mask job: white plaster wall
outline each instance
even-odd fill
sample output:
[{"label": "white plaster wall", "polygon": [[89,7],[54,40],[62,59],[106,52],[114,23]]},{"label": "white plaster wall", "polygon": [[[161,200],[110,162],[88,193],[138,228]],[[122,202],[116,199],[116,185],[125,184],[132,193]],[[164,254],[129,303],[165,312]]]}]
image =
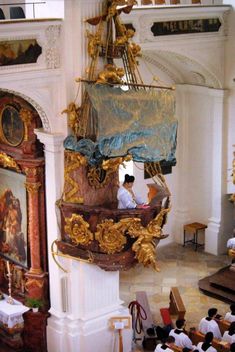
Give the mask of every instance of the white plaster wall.
[{"label": "white plaster wall", "polygon": [[[25,99],[30,102],[31,98],[37,105],[38,109],[35,107],[41,117],[44,129],[54,133],[58,133],[67,131],[67,125],[66,118],[62,118],[61,113],[65,106],[65,102],[61,78],[61,75],[57,75],[44,72],[36,73],[32,73],[24,74],[17,73],[10,75],[1,75],[0,89],[6,89],[15,92],[15,94],[24,95]],[[45,116],[45,119],[41,115],[42,111]],[[23,74],[24,79],[21,78]]]},{"label": "white plaster wall", "polygon": [[207,224],[211,209],[210,210],[211,188],[211,161],[212,157],[211,152],[211,144],[212,132],[211,128],[212,120],[211,112],[212,104],[210,97],[204,92],[200,93],[193,92],[188,95],[188,100],[189,128],[188,135],[189,141],[189,145],[184,147],[188,148],[189,160],[186,171],[184,172],[188,174],[188,198],[189,214],[192,222],[201,222]]},{"label": "white plaster wall", "polygon": [[[64,18],[64,8],[65,2],[69,1],[68,0],[64,1],[65,0],[47,0],[44,5],[43,3],[39,4],[36,3],[41,1],[33,0],[35,1],[29,0],[25,0],[26,6],[26,17],[29,18],[33,18],[35,14],[35,18]],[[33,15],[33,7],[32,2],[36,4],[34,4],[34,9],[35,13]]]},{"label": "white plaster wall", "polygon": [[233,11],[229,14],[229,24],[228,39],[226,43],[225,54],[226,59],[225,62],[225,85],[228,90],[229,88],[229,94],[226,103],[226,109],[227,135],[227,143],[225,149],[225,153],[227,152],[226,158],[227,162],[227,180],[228,182],[227,193],[231,193],[235,192],[235,187],[232,183],[231,172],[233,153],[234,148],[231,146],[235,144],[235,81],[235,59],[234,61],[235,53],[235,43],[234,39],[235,35],[235,0],[227,0],[226,3],[230,3],[233,7]]}]

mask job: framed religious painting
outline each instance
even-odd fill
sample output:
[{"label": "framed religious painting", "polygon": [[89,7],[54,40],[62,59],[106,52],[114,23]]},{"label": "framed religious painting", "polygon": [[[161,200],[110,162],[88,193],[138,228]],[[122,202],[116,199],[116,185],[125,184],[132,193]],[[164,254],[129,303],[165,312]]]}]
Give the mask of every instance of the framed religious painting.
[{"label": "framed religious painting", "polygon": [[19,110],[14,106],[9,104],[5,105],[1,112],[0,117],[0,136],[3,142],[11,146],[15,147],[21,144],[24,138],[24,133],[25,131],[24,124],[21,118]]},{"label": "framed religious painting", "polygon": [[27,200],[25,184],[26,180],[26,176],[4,168],[0,168],[0,255],[12,261],[17,264],[26,268],[28,267],[27,242]]}]

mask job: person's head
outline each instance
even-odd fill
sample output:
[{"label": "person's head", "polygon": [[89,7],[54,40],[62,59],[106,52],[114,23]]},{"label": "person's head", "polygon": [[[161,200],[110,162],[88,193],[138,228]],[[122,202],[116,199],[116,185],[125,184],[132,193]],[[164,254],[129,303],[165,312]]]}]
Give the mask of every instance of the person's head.
[{"label": "person's head", "polygon": [[230,346],[230,352],[235,352],[235,343],[232,343]]},{"label": "person's head", "polygon": [[182,329],[185,325],[185,319],[179,319],[177,320],[176,321],[176,326],[178,329]]},{"label": "person's head", "polygon": [[128,189],[132,188],[133,184],[135,180],[135,177],[127,174],[125,174],[124,182],[123,185]]},{"label": "person's head", "polygon": [[204,342],[208,344],[210,344],[212,342],[213,338],[214,337],[212,332],[207,332],[205,336]]},{"label": "person's head", "polygon": [[208,317],[213,318],[215,317],[217,313],[217,309],[215,308],[210,308],[208,311]]},{"label": "person's head", "polygon": [[231,323],[229,329],[228,328],[229,335],[231,335],[235,334],[235,321]]},{"label": "person's head", "polygon": [[231,313],[234,315],[235,315],[235,303],[232,303],[230,306]]},{"label": "person's head", "polygon": [[175,342],[175,338],[172,336],[168,336],[165,341],[165,342],[169,347],[173,346]]}]

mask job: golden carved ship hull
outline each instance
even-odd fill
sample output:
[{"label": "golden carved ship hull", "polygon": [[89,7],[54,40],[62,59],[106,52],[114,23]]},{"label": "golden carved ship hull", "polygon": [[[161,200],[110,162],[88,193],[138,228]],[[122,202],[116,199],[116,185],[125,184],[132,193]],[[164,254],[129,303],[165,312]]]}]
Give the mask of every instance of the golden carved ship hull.
[{"label": "golden carved ship hull", "polygon": [[[111,206],[108,208],[96,206],[89,206],[64,202],[60,202],[61,222],[61,240],[56,242],[58,248],[61,253],[93,263],[106,271],[127,270],[140,262],[144,265],[152,265],[157,271],[155,248],[160,239],[165,238],[161,232],[161,226],[158,228],[160,232],[154,231],[151,232],[151,226],[156,218],[161,214],[161,207],[160,205],[144,209],[120,210]],[[138,248],[136,248],[136,243],[140,241]]]}]

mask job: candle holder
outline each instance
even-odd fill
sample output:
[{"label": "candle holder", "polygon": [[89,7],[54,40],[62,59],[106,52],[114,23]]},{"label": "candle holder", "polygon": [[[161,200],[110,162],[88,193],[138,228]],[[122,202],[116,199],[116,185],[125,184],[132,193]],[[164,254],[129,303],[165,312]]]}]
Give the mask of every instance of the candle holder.
[{"label": "candle holder", "polygon": [[11,283],[12,279],[12,274],[10,273],[7,274],[8,278],[8,294],[7,303],[12,304],[14,304],[14,300],[11,295],[11,291],[12,281]]}]

